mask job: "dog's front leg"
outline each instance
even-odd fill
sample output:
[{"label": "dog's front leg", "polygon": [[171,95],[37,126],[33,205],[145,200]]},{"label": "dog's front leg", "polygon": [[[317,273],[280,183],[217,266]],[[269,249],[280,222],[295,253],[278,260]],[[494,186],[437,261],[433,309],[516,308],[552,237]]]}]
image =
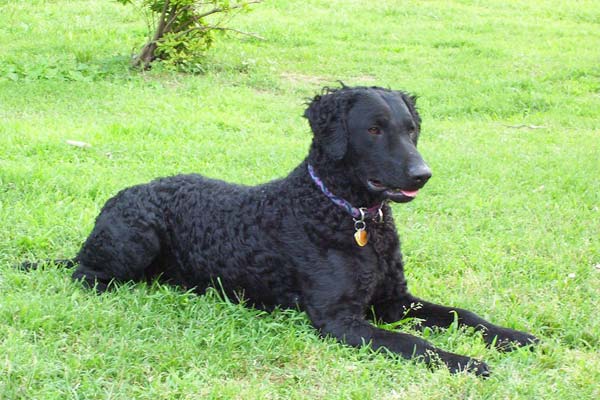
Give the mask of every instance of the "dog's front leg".
[{"label": "dog's front leg", "polygon": [[406,293],[398,299],[385,307],[379,307],[387,322],[393,322],[405,318],[418,318],[422,327],[432,327],[447,328],[456,320],[459,325],[472,327],[482,332],[484,339],[488,345],[494,345],[498,350],[509,351],[518,347],[537,343],[538,339],[531,334],[495,325],[472,312],[459,308],[443,306],[425,301]]},{"label": "dog's front leg", "polygon": [[429,365],[434,365],[441,360],[453,373],[464,371],[471,372],[481,376],[489,376],[489,368],[485,363],[466,356],[450,353],[439,349],[422,339],[412,335],[380,329],[372,325],[359,315],[340,308],[338,304],[331,307],[312,307],[307,304],[306,309],[314,325],[323,336],[332,336],[343,343],[356,347],[370,344],[373,350],[384,348],[405,358],[420,358]]}]

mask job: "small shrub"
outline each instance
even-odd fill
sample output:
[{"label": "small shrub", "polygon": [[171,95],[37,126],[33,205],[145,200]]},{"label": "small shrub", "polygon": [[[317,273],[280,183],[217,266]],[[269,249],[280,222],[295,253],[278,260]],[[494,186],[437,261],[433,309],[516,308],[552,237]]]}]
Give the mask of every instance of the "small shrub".
[{"label": "small shrub", "polygon": [[259,36],[224,26],[227,21],[236,13],[248,10],[251,4],[260,3],[261,0],[145,0],[116,0],[124,4],[133,4],[145,13],[148,21],[149,31],[149,38],[147,42],[133,60],[133,66],[145,69],[150,68],[151,63],[157,59],[162,60],[168,65],[176,66],[185,70],[198,70],[201,62],[201,58],[211,46],[216,32],[230,31],[259,38]]}]

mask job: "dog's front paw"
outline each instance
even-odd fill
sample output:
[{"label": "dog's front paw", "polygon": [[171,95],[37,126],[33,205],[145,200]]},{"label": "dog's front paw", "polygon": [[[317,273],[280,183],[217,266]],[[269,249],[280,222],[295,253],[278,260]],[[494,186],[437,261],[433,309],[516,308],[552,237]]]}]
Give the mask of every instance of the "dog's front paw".
[{"label": "dog's front paw", "polygon": [[510,329],[508,328],[498,328],[491,331],[487,331],[484,337],[488,345],[493,346],[498,350],[503,352],[512,351],[520,347],[538,344],[540,339],[528,333]]},{"label": "dog's front paw", "polygon": [[483,362],[467,356],[464,356],[452,353],[440,352],[438,355],[439,359],[447,366],[451,373],[469,372],[481,377],[486,378],[490,376],[490,370],[487,364]]}]

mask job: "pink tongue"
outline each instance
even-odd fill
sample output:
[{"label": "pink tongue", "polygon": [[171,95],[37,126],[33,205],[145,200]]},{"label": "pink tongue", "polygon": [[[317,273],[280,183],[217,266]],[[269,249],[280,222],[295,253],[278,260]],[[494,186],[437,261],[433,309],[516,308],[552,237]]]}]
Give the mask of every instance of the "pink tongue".
[{"label": "pink tongue", "polygon": [[416,197],[417,194],[419,190],[409,191],[404,190],[400,190],[400,192],[404,195],[408,197]]}]

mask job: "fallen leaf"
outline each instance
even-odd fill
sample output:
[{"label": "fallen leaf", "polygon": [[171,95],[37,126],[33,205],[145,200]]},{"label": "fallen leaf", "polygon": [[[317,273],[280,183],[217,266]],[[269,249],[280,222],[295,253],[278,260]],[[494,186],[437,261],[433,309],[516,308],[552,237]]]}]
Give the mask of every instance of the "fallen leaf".
[{"label": "fallen leaf", "polygon": [[81,148],[88,148],[92,146],[88,143],[79,141],[71,140],[66,140],[66,143],[69,145]]},{"label": "fallen leaf", "polygon": [[530,125],[524,124],[521,124],[517,125],[505,125],[506,127],[516,129],[520,129],[524,128],[529,129],[545,129],[546,127],[547,126]]}]

